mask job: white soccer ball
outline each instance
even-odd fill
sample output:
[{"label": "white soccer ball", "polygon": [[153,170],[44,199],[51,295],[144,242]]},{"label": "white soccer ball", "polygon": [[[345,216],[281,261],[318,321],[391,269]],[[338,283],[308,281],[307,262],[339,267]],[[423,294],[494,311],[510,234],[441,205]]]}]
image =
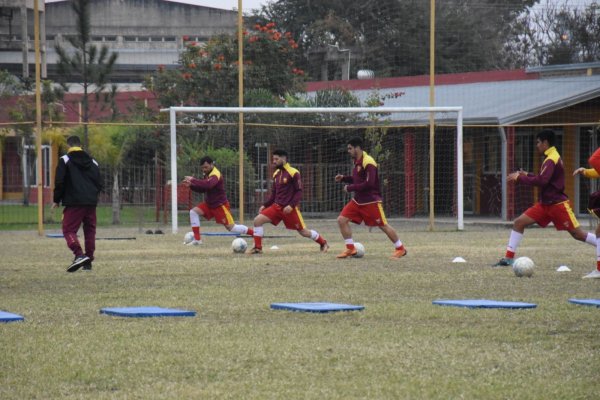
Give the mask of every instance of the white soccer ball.
[{"label": "white soccer ball", "polygon": [[356,258],[362,258],[365,254],[365,247],[360,243],[356,242],[355,241],[354,246],[357,252],[356,255],[353,256]]},{"label": "white soccer ball", "polygon": [[184,242],[182,243],[186,244],[191,243],[194,239],[194,233],[192,232],[187,232],[184,237]]},{"label": "white soccer ball", "polygon": [[244,253],[248,247],[247,243],[244,239],[240,238],[237,238],[232,241],[232,245],[231,246],[234,253]]},{"label": "white soccer ball", "polygon": [[531,277],[534,272],[534,268],[535,264],[530,258],[526,257],[518,257],[514,262],[512,267],[513,271],[517,277]]}]

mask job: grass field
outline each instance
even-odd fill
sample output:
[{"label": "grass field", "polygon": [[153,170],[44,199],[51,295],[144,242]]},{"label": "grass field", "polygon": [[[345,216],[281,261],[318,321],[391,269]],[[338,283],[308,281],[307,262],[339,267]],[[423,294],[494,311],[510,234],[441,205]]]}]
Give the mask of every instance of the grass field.
[{"label": "grass field", "polygon": [[[16,204],[5,205],[0,205],[0,231],[5,230],[33,230],[37,232],[37,226],[38,210],[37,205],[27,206]],[[142,206],[138,207],[128,206],[124,206],[121,210],[121,224],[131,226],[138,226],[141,224],[148,224],[156,220],[156,212],[153,206]],[[60,230],[60,226],[63,208],[52,210],[49,204],[44,207],[44,223],[46,229],[55,229]],[[97,208],[97,225],[103,227],[112,226],[112,206],[102,205]]]},{"label": "grass field", "polygon": [[[488,267],[503,254],[509,232],[506,228],[467,227],[466,232],[426,232],[424,226],[394,223],[409,251],[407,258],[395,262],[387,258],[393,249],[382,233],[355,228],[355,240],[364,243],[368,253],[363,259],[337,260],[334,255],[344,247],[334,221],[308,221],[331,241],[331,253],[319,254],[317,245],[303,238],[266,239],[263,256],[232,255],[229,237],[205,237],[203,247],[183,247],[182,235],[139,235],[137,229],[99,230],[98,236],[137,236],[137,241],[98,241],[94,271],[68,274],[64,271],[72,257],[62,239],[39,238],[34,232],[0,232],[0,309],[25,316],[25,322],[0,324],[0,399],[213,399],[299,399],[597,399],[600,392],[600,309],[569,304],[568,298],[600,298],[600,282],[580,279],[594,267],[595,248],[572,240],[567,234],[548,229],[529,229],[518,253],[532,258],[537,264],[534,278],[516,278],[509,269],[495,269]],[[99,314],[99,308],[147,305],[197,310],[194,318],[119,318]],[[443,298],[484,298],[538,303],[534,310],[474,310],[431,305],[432,300]],[[302,302],[324,301],[365,305],[364,312],[311,314],[269,310],[271,302]],[[266,227],[266,234],[288,234],[283,229]],[[574,271],[560,274],[554,270],[563,263]],[[455,256],[466,258],[466,264],[452,264]],[[203,229],[217,232],[220,228],[210,225]],[[280,250],[268,250],[275,243]]]}]

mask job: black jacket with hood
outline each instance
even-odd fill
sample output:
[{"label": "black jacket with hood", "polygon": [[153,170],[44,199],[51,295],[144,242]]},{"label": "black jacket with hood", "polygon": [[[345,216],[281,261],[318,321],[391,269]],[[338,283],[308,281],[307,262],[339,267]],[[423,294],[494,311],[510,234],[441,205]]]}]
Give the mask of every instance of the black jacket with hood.
[{"label": "black jacket with hood", "polygon": [[62,203],[63,206],[96,206],[98,202],[98,196],[103,187],[102,179],[97,162],[89,155],[84,151],[79,148],[72,148],[67,154],[61,157],[56,168],[55,185],[53,201],[58,204]]}]

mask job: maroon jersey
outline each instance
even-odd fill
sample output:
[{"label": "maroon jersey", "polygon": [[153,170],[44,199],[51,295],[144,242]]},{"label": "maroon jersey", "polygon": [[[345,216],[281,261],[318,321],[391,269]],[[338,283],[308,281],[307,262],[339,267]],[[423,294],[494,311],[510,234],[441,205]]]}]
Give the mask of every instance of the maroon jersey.
[{"label": "maroon jersey", "polygon": [[517,182],[533,186],[537,186],[541,188],[540,193],[540,202],[543,204],[554,204],[563,202],[568,200],[568,196],[564,193],[565,187],[565,176],[563,163],[559,153],[554,146],[544,152],[546,157],[543,162],[540,173],[537,175],[530,173],[526,175],[518,175]]},{"label": "maroon jersey", "polygon": [[293,207],[298,206],[302,197],[302,186],[300,174],[298,170],[285,163],[282,168],[278,168],[273,175],[273,187],[270,198],[264,203],[264,207],[268,207],[274,203],[284,207],[289,205]]},{"label": "maroon jersey", "polygon": [[205,201],[210,208],[215,208],[227,203],[226,193],[224,187],[224,180],[219,170],[215,167],[214,167],[204,179],[200,179],[194,178],[191,180],[190,189],[196,192],[205,193]]},{"label": "maroon jersey", "polygon": [[345,176],[342,178],[342,182],[350,183],[347,187],[348,192],[354,192],[353,200],[358,204],[366,204],[383,201],[382,200],[379,187],[379,182],[377,165],[374,159],[365,152],[363,152],[361,159],[355,160],[352,176]]}]

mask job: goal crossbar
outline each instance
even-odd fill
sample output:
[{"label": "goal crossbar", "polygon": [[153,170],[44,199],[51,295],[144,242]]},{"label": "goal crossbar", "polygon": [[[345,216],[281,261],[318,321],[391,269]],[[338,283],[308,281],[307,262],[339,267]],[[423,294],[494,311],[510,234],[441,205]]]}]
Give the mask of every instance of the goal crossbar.
[{"label": "goal crossbar", "polygon": [[[456,113],[456,128],[457,132],[456,151],[457,185],[457,230],[464,230],[464,202],[463,149],[463,106],[409,107],[341,107],[337,108],[283,107],[191,107],[175,106],[161,109],[160,112],[169,113],[170,127],[171,189],[171,212],[172,232],[177,234],[178,228],[177,192],[176,188],[178,180],[177,173],[176,155],[177,143],[176,137],[177,129],[177,113],[188,112],[219,114],[217,113],[232,114],[239,114],[241,118],[243,114],[270,113],[292,114],[321,113],[337,114],[346,113],[350,114],[371,113],[432,113],[445,112]],[[240,193],[243,193],[243,179],[240,179]],[[430,174],[435,173],[431,169]],[[239,217],[243,220],[243,214]],[[435,210],[430,210],[431,214]]]}]

